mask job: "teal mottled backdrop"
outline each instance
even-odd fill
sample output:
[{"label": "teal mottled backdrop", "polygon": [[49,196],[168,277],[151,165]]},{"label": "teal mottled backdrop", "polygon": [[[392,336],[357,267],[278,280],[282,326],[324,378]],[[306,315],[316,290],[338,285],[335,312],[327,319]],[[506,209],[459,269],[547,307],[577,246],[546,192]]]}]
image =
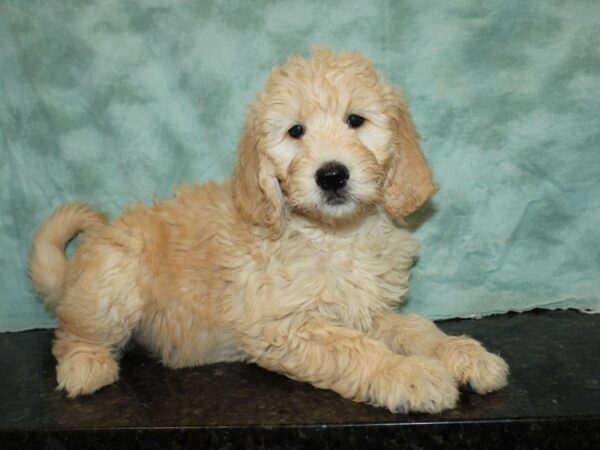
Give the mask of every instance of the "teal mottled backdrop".
[{"label": "teal mottled backdrop", "polygon": [[600,2],[579,0],[346,1],[48,0],[0,0],[0,331],[53,326],[54,320],[31,293],[26,274],[26,259],[32,232],[58,204],[77,198],[96,204],[114,215],[127,203],[168,196],[173,185],[195,180],[223,179],[230,175],[245,109],[273,66],[293,52],[307,53],[313,44],[362,51],[374,59],[386,77],[405,90],[441,190],[417,233],[423,245],[407,310],[435,318],[475,316],[511,310],[570,307],[600,312]]}]

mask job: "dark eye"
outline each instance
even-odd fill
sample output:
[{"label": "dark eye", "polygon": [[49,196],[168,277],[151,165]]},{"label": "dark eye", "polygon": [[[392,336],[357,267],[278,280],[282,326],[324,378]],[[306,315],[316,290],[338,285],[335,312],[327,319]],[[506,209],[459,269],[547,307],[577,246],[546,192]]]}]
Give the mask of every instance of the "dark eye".
[{"label": "dark eye", "polygon": [[347,121],[348,125],[352,128],[356,128],[360,127],[364,122],[366,120],[362,117],[356,114],[350,114],[348,117]]},{"label": "dark eye", "polygon": [[304,135],[305,131],[302,125],[296,124],[288,130],[288,132],[289,136],[295,139],[299,139],[300,138]]}]

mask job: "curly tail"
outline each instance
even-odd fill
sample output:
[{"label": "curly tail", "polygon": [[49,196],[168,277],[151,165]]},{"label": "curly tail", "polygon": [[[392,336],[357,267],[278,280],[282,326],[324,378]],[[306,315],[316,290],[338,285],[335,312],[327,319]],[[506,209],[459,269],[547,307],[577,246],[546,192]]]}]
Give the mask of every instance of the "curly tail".
[{"label": "curly tail", "polygon": [[41,296],[47,307],[54,309],[62,297],[68,261],[65,255],[65,248],[69,241],[79,233],[97,225],[107,223],[105,215],[80,202],[71,202],[55,210],[34,236],[32,248],[29,258],[29,275],[32,281],[34,290]]}]

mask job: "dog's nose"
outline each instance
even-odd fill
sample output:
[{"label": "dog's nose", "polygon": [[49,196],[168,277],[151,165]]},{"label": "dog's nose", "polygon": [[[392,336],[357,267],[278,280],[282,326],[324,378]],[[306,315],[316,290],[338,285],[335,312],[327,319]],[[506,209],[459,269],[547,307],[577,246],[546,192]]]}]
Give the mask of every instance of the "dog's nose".
[{"label": "dog's nose", "polygon": [[341,189],[345,186],[349,177],[349,172],[345,165],[337,162],[327,162],[316,171],[316,184],[326,191],[333,191]]}]

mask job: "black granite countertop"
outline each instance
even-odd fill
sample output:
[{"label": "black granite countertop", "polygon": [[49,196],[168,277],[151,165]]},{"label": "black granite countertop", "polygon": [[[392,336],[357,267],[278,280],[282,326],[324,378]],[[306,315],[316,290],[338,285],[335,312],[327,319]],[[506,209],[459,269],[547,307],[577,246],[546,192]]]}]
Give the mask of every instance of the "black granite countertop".
[{"label": "black granite countertop", "polygon": [[481,340],[489,350],[501,354],[511,366],[509,387],[484,397],[463,390],[458,408],[435,415],[393,414],[384,409],[344,400],[332,392],[317,389],[251,365],[237,364],[218,364],[191,369],[168,370],[139,350],[129,352],[122,360],[121,380],[91,396],[69,400],[55,390],[55,363],[50,351],[52,330],[40,330],[0,335],[0,448],[78,448],[284,448],[289,449],[312,448],[407,448],[411,449],[432,448],[555,448],[600,449],[600,315],[588,315],[572,311],[536,311],[531,313],[496,316],[478,320],[457,320],[441,322],[440,326],[450,334],[467,334]]}]

